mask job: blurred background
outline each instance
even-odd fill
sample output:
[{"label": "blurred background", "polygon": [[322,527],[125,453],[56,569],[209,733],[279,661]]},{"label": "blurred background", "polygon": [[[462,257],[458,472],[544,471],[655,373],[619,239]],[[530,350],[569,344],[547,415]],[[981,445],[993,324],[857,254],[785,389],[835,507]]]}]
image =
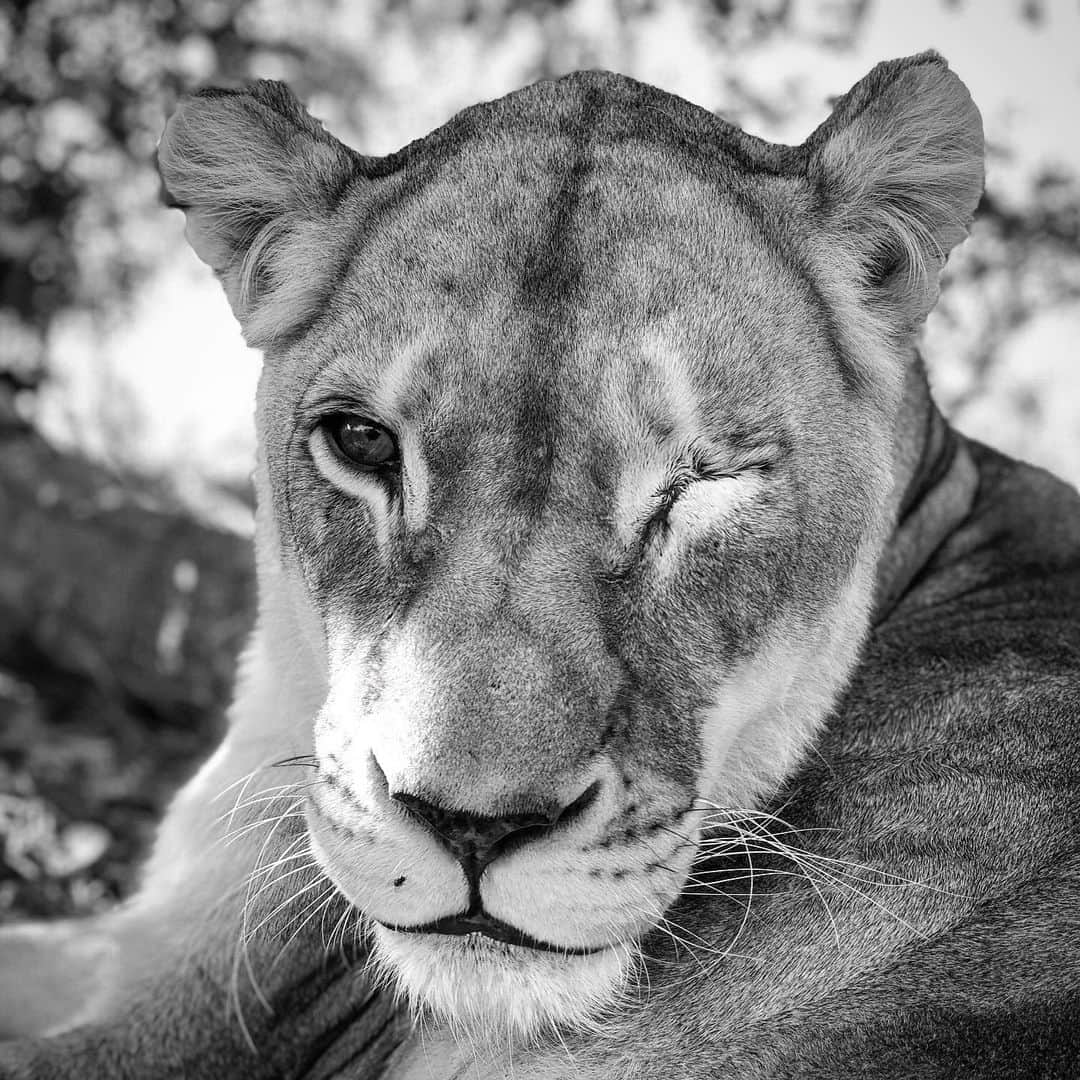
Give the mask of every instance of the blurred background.
[{"label": "blurred background", "polygon": [[621,71],[684,96],[767,138],[798,143],[826,115],[834,98],[881,59],[937,47],[966,82],[984,115],[989,157],[987,188],[972,239],[951,260],[943,296],[924,333],[924,347],[939,402],[962,430],[1080,483],[1080,2],[1073,0],[467,0],[132,0],[0,0],[0,919],[97,911],[132,888],[132,871],[170,794],[219,735],[233,664],[251,619],[252,401],[260,357],[245,348],[216,282],[184,244],[182,214],[161,208],[151,155],[175,96],[196,85],[285,78],[331,131],[367,153],[388,153],[446,120],[458,109],[538,79],[589,66]]}]

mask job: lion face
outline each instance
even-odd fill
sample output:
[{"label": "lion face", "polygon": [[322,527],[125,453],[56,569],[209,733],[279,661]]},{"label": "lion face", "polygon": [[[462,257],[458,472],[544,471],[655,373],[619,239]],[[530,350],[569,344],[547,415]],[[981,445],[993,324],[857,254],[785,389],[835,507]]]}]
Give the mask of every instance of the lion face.
[{"label": "lion face", "polygon": [[[587,1023],[620,997],[641,946],[688,881],[707,809],[747,807],[788,776],[851,669],[867,624],[874,568],[887,525],[900,344],[920,300],[857,294],[858,255],[830,233],[811,174],[831,147],[791,162],[681,102],[617,77],[592,75],[541,84],[469,112],[343,192],[340,178],[317,237],[332,239],[333,282],[319,285],[313,228],[289,220],[266,240],[278,263],[216,266],[245,325],[270,326],[254,294],[279,295],[274,325],[290,327],[271,344],[260,390],[260,553],[316,644],[325,700],[315,716],[295,717],[319,764],[306,809],[313,847],[326,874],[371,922],[378,961],[399,988],[449,1021],[528,1036],[550,1025]],[[308,128],[316,174],[356,166]],[[283,258],[307,277],[302,291],[280,268]],[[273,124],[292,105],[270,101]]]},{"label": "lion face", "polygon": [[[451,1016],[512,1008],[517,1028],[580,1014],[590,992],[602,1001],[626,971],[636,944],[679,895],[694,856],[703,806],[745,806],[790,768],[851,662],[863,620],[887,474],[887,425],[852,403],[811,294],[734,198],[714,195],[696,176],[662,179],[671,162],[651,147],[588,150],[588,173],[573,139],[478,141],[387,221],[372,246],[361,246],[332,302],[332,315],[294,363],[268,370],[264,396],[280,401],[284,377],[303,388],[285,425],[265,424],[271,490],[304,592],[325,630],[329,692],[313,728],[323,785],[311,789],[308,821],[326,872],[373,921],[384,960],[415,994]],[[383,471],[356,466],[339,449],[341,416],[364,418],[392,435],[398,464]],[[501,937],[423,932],[477,925]],[[531,823],[492,842],[491,823]],[[470,826],[481,835],[471,847],[459,835]],[[417,253],[418,234],[439,259]]]}]

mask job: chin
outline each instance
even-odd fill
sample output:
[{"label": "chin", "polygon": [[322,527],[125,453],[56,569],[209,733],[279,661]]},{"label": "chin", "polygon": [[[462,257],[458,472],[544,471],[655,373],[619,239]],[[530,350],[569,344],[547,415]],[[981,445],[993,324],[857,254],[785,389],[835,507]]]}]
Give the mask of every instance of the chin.
[{"label": "chin", "polygon": [[428,1019],[471,1041],[506,1045],[508,1039],[519,1045],[562,1029],[599,1031],[606,1013],[622,1001],[635,966],[636,948],[631,944],[613,946],[585,955],[556,954],[494,940],[481,934],[455,935],[400,932],[375,923],[373,967],[398,996],[406,1000],[418,1021]]}]

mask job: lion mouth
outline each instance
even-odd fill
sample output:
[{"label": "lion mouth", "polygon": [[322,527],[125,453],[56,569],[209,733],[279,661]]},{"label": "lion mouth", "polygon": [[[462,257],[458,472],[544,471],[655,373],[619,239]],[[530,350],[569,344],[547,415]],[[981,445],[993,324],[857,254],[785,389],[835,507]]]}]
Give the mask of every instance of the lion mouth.
[{"label": "lion mouth", "polygon": [[378,920],[385,928],[403,933],[424,934],[441,934],[453,936],[476,934],[501,942],[533,950],[571,956],[591,955],[602,951],[606,946],[587,947],[559,945],[535,938],[522,930],[495,918],[480,910],[444,917],[422,925],[409,926],[395,925]]}]

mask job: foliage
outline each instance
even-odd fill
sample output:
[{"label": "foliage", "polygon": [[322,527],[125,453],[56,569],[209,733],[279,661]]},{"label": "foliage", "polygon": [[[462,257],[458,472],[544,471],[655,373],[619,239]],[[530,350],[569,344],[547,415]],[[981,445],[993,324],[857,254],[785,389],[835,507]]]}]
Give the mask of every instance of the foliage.
[{"label": "foliage", "polygon": [[252,18],[241,0],[153,0],[147,3],[100,0],[39,0],[33,4],[7,1],[0,8],[0,181],[0,366],[31,382],[39,376],[45,355],[45,333],[52,318],[66,307],[79,304],[101,311],[133,289],[137,276],[153,262],[160,245],[146,219],[158,195],[152,159],[166,104],[182,91],[212,78],[246,77],[260,62],[278,56],[299,59],[295,46],[279,38],[265,22]]},{"label": "foliage", "polygon": [[1050,170],[1036,177],[1029,202],[1015,206],[989,192],[982,197],[972,238],[951,259],[944,293],[935,317],[940,326],[938,349],[957,357],[971,374],[967,382],[945,403],[952,413],[961,412],[978,395],[1001,358],[1000,346],[1010,333],[1040,311],[1080,298],[1080,178]]}]

